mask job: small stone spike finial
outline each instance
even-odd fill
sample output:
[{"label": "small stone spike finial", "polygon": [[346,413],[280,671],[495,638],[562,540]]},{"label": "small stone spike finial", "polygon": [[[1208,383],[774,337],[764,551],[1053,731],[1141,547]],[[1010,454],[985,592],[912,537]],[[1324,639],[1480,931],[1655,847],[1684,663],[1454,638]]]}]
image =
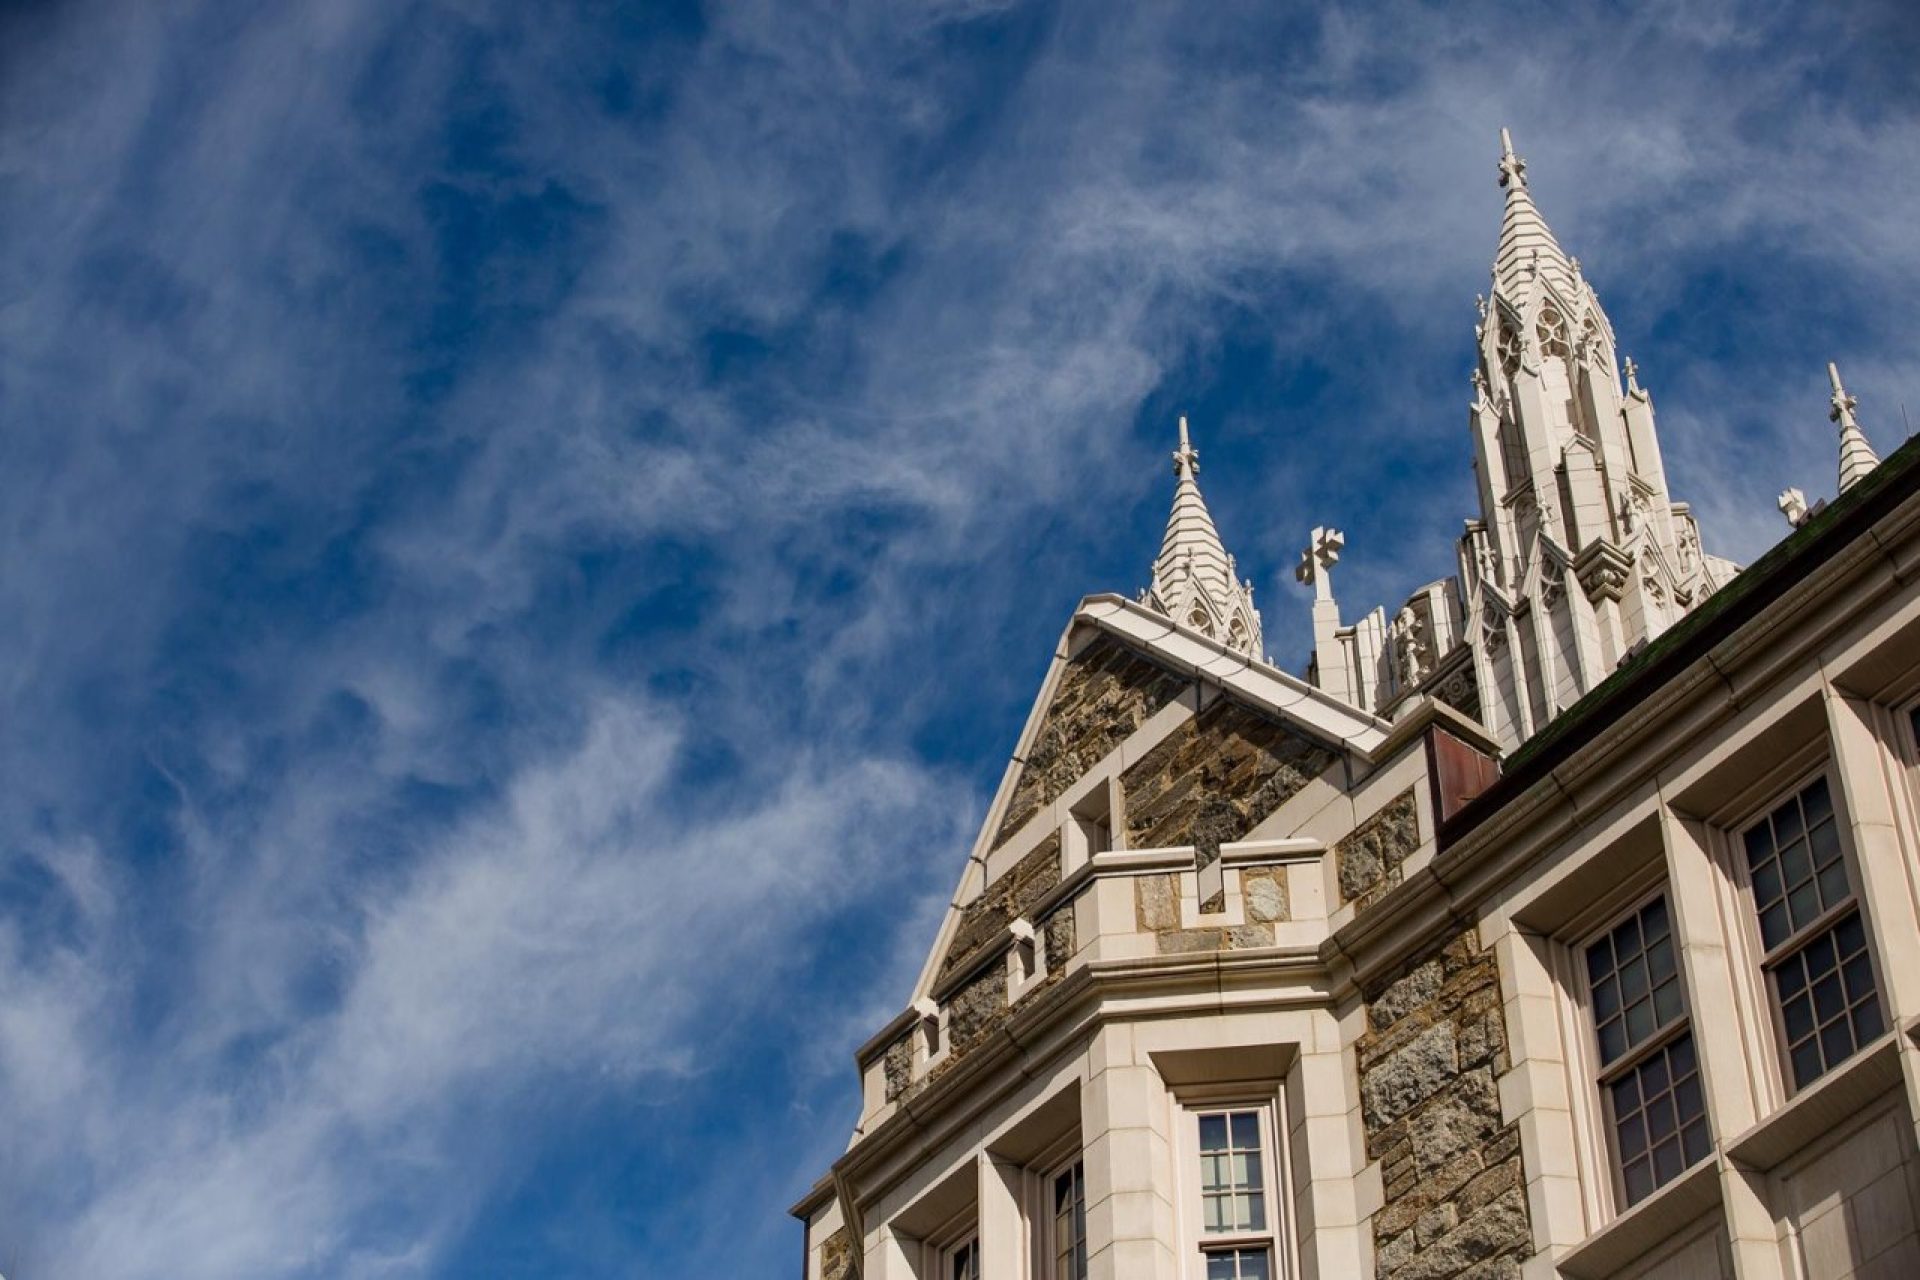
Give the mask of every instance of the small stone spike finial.
[{"label": "small stone spike finial", "polygon": [[1504,188],[1515,183],[1524,187],[1526,183],[1525,174],[1526,162],[1515,153],[1508,128],[1503,126],[1500,131],[1502,154],[1498,165],[1499,175],[1499,185]]},{"label": "small stone spike finial", "polygon": [[1174,473],[1178,478],[1190,479],[1196,475],[1199,469],[1199,454],[1191,447],[1187,418],[1183,414],[1179,418],[1179,447],[1172,456],[1174,463]]},{"label": "small stone spike finial", "polygon": [[1179,418],[1179,447],[1172,455],[1176,480],[1174,499],[1162,545],[1144,601],[1148,606],[1253,658],[1260,654],[1261,624],[1249,588],[1238,580],[1236,562],[1227,554],[1197,484],[1198,452],[1192,447],[1187,418]]},{"label": "small stone spike finial", "polygon": [[1628,391],[1634,393],[1639,391],[1637,380],[1638,367],[1630,355],[1624,358],[1623,368]]},{"label": "small stone spike finial", "polygon": [[1846,392],[1835,363],[1829,362],[1828,369],[1832,393],[1830,401],[1830,420],[1839,426],[1839,492],[1844,493],[1868,474],[1878,465],[1879,460],[1853,413],[1858,404],[1856,398]]}]

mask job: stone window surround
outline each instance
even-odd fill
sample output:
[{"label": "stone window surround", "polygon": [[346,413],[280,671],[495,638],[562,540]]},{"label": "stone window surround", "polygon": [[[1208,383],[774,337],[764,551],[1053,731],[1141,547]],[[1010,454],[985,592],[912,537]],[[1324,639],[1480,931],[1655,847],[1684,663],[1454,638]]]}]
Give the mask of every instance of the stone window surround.
[{"label": "stone window surround", "polygon": [[[1740,808],[1713,824],[1715,837],[1724,847],[1723,869],[1734,878],[1744,910],[1737,921],[1738,941],[1747,961],[1743,977],[1752,998],[1766,1013],[1772,1048],[1767,1075],[1774,1110],[1803,1089],[1793,1082],[1780,1006],[1768,968],[1832,929],[1840,911],[1826,913],[1830,917],[1816,925],[1792,931],[1786,941],[1770,951],[1760,933],[1743,834],[1782,803],[1795,797],[1816,779],[1826,779],[1849,886],[1848,906],[1860,914],[1867,936],[1867,952],[1877,985],[1882,985],[1873,906],[1863,897],[1861,875],[1855,854],[1845,787],[1824,742],[1811,745],[1743,797]],[[1883,1034],[1893,1028],[1882,999]],[[1856,1046],[1849,1058],[1868,1048],[1864,1043]]]},{"label": "stone window surround", "polygon": [[[1733,854],[1739,821],[1826,762],[1860,898],[1880,914],[1907,904],[1920,832],[1920,801],[1902,786],[1886,797],[1873,781],[1896,776],[1913,743],[1898,727],[1902,706],[1882,695],[1866,699],[1846,692],[1822,671],[1799,691],[1770,703],[1726,740],[1630,804],[1592,818],[1585,834],[1565,843],[1574,872],[1600,864],[1624,830],[1657,821],[1688,992],[1716,1149],[1726,1151],[1798,1111],[1780,1083],[1764,983],[1742,931],[1757,928]],[[1551,1254],[1566,1254],[1590,1236],[1597,1242],[1615,1220],[1653,1221],[1683,1200],[1698,1211],[1720,1203],[1736,1258],[1757,1257],[1778,1248],[1763,1180],[1720,1157],[1656,1192],[1626,1214],[1614,1213],[1607,1197],[1595,1197],[1592,1127],[1576,1125],[1570,1047],[1580,1042],[1564,1013],[1570,988],[1555,978],[1547,937],[1526,927],[1524,902],[1482,922],[1482,937],[1499,955],[1513,1066],[1501,1083],[1503,1114],[1520,1120],[1536,1241]],[[1876,971],[1891,990],[1883,994],[1888,1026],[1912,1028],[1920,1011],[1920,970],[1894,977],[1901,953],[1915,953],[1905,918],[1897,926],[1869,929]],[[1765,769],[1740,755],[1796,716],[1807,722],[1798,749],[1773,752]],[[1524,897],[1539,897],[1559,876],[1530,884]],[[1863,1046],[1858,1059],[1882,1053],[1885,1045]],[[1718,797],[1703,811],[1697,792]],[[1862,829],[1876,832],[1863,851]]]},{"label": "stone window surround", "polygon": [[[1622,1161],[1607,1120],[1608,1108],[1605,1095],[1607,1087],[1665,1045],[1692,1031],[1693,995],[1688,991],[1679,930],[1674,919],[1670,886],[1664,881],[1643,890],[1626,906],[1590,913],[1589,923],[1579,938],[1568,947],[1574,970],[1569,987],[1582,1011],[1584,1032],[1572,1047],[1587,1082],[1603,1167],[1610,1171],[1609,1187],[1616,1216],[1629,1208],[1622,1179]],[[1637,914],[1658,898],[1667,902],[1669,936],[1674,950],[1682,1002],[1680,1015],[1669,1024],[1657,1027],[1645,1040],[1629,1046],[1613,1062],[1603,1063],[1597,1037],[1597,1020],[1591,1007],[1592,994],[1584,963],[1585,949],[1630,916]],[[1628,884],[1644,883],[1644,875],[1629,879]]]},{"label": "stone window surround", "polygon": [[923,1246],[923,1273],[932,1280],[953,1280],[956,1255],[969,1247],[973,1250],[977,1265],[980,1243],[977,1205],[970,1205],[959,1213],[948,1223],[929,1235]]},{"label": "stone window surround", "polygon": [[[1662,892],[1672,897],[1652,815],[1640,814],[1582,860],[1559,893],[1560,905],[1524,907],[1515,920],[1482,922],[1482,943],[1494,950],[1500,974],[1509,1045],[1509,1070],[1499,1081],[1503,1120],[1518,1122],[1536,1242],[1570,1246],[1584,1238],[1594,1224],[1617,1216],[1623,1206],[1599,1083],[1602,1075],[1587,994],[1584,945],[1599,932]],[[1679,945],[1683,987],[1687,985],[1685,946]],[[1670,925],[1680,943],[1678,921]]]},{"label": "stone window surround", "polygon": [[[1170,1085],[1177,1129],[1174,1165],[1174,1196],[1176,1232],[1184,1258],[1190,1263],[1214,1247],[1267,1247],[1274,1280],[1293,1277],[1291,1216],[1294,1194],[1290,1172],[1293,1165],[1284,1097],[1277,1081],[1258,1084],[1244,1082],[1209,1085]],[[1262,1230],[1208,1238],[1201,1227],[1198,1128],[1199,1115],[1229,1110],[1258,1112],[1261,1135],[1266,1227]]]},{"label": "stone window surround", "polygon": [[[1327,845],[1314,837],[1229,841],[1220,846],[1227,895],[1225,912],[1200,914],[1193,845],[1143,850],[1112,850],[1090,856],[1033,907],[1032,915],[1038,919],[1072,907],[1072,901],[1094,880],[1172,873],[1179,878],[1182,928],[1245,924],[1245,904],[1241,872],[1256,867],[1284,867],[1305,864],[1317,869],[1327,855]],[[1044,943],[1035,924],[1024,917],[1011,922],[951,969],[927,995],[918,999],[884,1028],[881,1035],[896,1039],[903,1024],[914,1032],[912,1050],[913,1080],[923,1079],[950,1055],[948,999],[966,986],[998,957],[1006,971],[1009,1007],[1043,984],[1049,974]],[[1297,920],[1300,931],[1317,939],[1326,929],[1321,918]],[[1029,948],[1034,961],[1029,971],[1022,961]],[[1312,899],[1300,893],[1304,905]]]}]

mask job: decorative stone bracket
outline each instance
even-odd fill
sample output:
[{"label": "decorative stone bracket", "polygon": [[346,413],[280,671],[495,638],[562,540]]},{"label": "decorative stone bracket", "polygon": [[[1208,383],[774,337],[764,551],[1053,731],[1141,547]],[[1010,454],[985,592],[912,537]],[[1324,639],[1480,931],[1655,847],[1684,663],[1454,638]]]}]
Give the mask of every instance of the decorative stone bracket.
[{"label": "decorative stone bracket", "polygon": [[1611,542],[1598,540],[1585,547],[1573,563],[1574,572],[1591,602],[1598,604],[1602,599],[1617,602],[1622,598],[1634,560],[1631,555]]}]

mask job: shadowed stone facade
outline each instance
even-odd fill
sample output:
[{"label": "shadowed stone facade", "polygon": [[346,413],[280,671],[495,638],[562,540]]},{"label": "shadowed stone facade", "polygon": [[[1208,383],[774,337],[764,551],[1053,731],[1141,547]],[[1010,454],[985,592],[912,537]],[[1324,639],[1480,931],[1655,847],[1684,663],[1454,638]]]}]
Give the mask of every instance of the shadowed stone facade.
[{"label": "shadowed stone facade", "polygon": [[984,943],[997,935],[1013,920],[1026,917],[1032,907],[1060,884],[1060,837],[1056,834],[1043,841],[962,911],[961,920],[941,966],[941,974],[946,974]]},{"label": "shadowed stone facade", "polygon": [[1378,898],[1383,891],[1400,880],[1402,863],[1420,844],[1414,793],[1408,790],[1335,845],[1336,870],[1343,899],[1359,902],[1363,908]]},{"label": "shadowed stone facade", "polygon": [[1382,1164],[1384,1203],[1372,1222],[1377,1274],[1381,1280],[1442,1280],[1458,1276],[1481,1280],[1517,1277],[1531,1244],[1517,1127],[1502,1123],[1497,1079],[1508,1067],[1497,970],[1491,953],[1481,951],[1470,928],[1373,994],[1367,1005],[1369,1030],[1355,1046],[1368,1156]]},{"label": "shadowed stone facade", "polygon": [[[1240,838],[1325,770],[1336,759],[1333,752],[1278,721],[1222,698],[1184,725],[1122,774],[1129,845],[1137,847],[1196,846],[1196,865],[1203,868],[1218,859],[1220,844]],[[1218,904],[1209,900],[1201,910],[1213,910]]]},{"label": "shadowed stone facade", "polygon": [[1137,652],[1107,638],[1095,642],[1068,663],[1024,762],[994,843],[998,846],[1019,830],[1041,807],[1053,801],[1151,716],[1178,696],[1188,683]]}]

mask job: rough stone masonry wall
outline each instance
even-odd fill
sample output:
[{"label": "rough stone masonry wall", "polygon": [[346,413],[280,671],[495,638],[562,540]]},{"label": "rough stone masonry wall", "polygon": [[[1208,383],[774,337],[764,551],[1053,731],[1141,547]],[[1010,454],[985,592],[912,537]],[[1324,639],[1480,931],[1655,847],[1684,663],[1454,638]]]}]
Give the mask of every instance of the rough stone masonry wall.
[{"label": "rough stone masonry wall", "polygon": [[[918,1093],[954,1067],[973,1050],[990,1039],[1011,1015],[1008,975],[1003,957],[993,957],[946,1000],[946,1054],[921,1081],[913,1080],[913,1029],[889,1046],[882,1060],[887,1101]],[[1056,906],[1036,927],[1045,968],[1043,978],[1022,992],[1021,1000],[1029,999],[1059,982],[1077,946],[1072,899]]]},{"label": "rough stone masonry wall", "polygon": [[942,977],[1013,920],[1027,916],[1033,906],[1061,882],[1060,838],[1057,833],[1043,841],[963,908],[957,930],[942,962]]},{"label": "rough stone masonry wall", "polygon": [[823,1241],[820,1252],[821,1264],[821,1280],[852,1280],[856,1273],[851,1238],[846,1228],[842,1227],[831,1234]]},{"label": "rough stone masonry wall", "polygon": [[1368,1029],[1355,1047],[1368,1157],[1382,1164],[1384,1200],[1372,1221],[1377,1280],[1515,1280],[1532,1246],[1517,1126],[1501,1124],[1496,1079],[1509,1066],[1495,957],[1479,947],[1476,929],[1469,927],[1368,995]]},{"label": "rough stone masonry wall", "polygon": [[1408,789],[1334,845],[1336,872],[1343,900],[1359,902],[1362,910],[1371,905],[1402,879],[1401,863],[1420,846],[1415,792]]},{"label": "rough stone masonry wall", "polygon": [[1185,688],[1186,680],[1139,655],[1111,637],[1101,637],[1072,659],[1058,684],[1027,755],[994,843],[996,847],[1018,831],[1041,807],[1053,801]]},{"label": "rough stone masonry wall", "polygon": [[[1331,765],[1335,753],[1276,721],[1222,697],[1130,767],[1122,777],[1129,845],[1139,849],[1194,844],[1197,868],[1217,860],[1221,843],[1239,839]],[[1202,911],[1218,910],[1218,899],[1202,904]]]}]

